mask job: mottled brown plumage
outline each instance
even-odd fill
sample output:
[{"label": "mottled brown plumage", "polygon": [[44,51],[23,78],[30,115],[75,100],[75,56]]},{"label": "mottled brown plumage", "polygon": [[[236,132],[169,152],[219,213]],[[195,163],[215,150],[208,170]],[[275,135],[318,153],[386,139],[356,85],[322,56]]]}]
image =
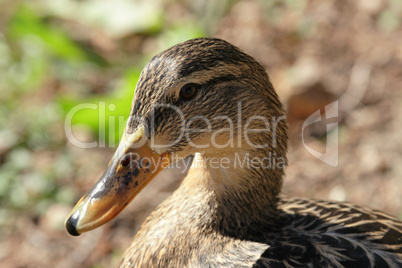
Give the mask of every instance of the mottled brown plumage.
[{"label": "mottled brown plumage", "polygon": [[[147,138],[156,142],[151,147],[158,155],[173,154],[178,160],[194,154],[193,166],[179,188],[151,214],[138,231],[120,263],[120,267],[402,267],[402,222],[381,212],[344,203],[280,198],[280,191],[286,163],[287,143],[287,130],[283,108],[263,67],[252,58],[234,46],[220,39],[200,38],[181,43],[157,55],[143,70],[135,92],[131,114],[126,130],[127,134],[136,133],[141,126],[147,125]],[[240,159],[262,159],[268,156],[276,162],[268,168],[260,166],[234,165]],[[196,84],[197,94],[189,99],[181,98],[180,89],[187,84]],[[207,129],[211,131],[187,131],[191,141],[180,135],[182,118],[191,122],[191,129]],[[214,167],[213,159],[230,159],[229,167]],[[78,216],[68,222],[70,234],[75,231]],[[205,120],[192,120],[196,116],[202,116],[212,123],[209,129]],[[246,138],[242,133],[246,127],[251,130]],[[164,148],[157,148],[156,144],[173,144]],[[213,132],[229,127],[235,131]],[[170,105],[178,108],[183,113],[181,117]],[[269,129],[263,118],[269,118]],[[266,145],[258,149],[255,145]],[[195,145],[207,145],[201,148]],[[117,172],[126,172],[120,168]]]},{"label": "mottled brown plumage", "polygon": [[[402,223],[380,212],[341,203],[306,200],[283,200],[277,203],[284,170],[241,170],[235,180],[239,180],[236,185],[227,185],[218,178],[212,178],[212,173],[199,167],[191,170],[178,190],[152,213],[139,230],[121,263],[121,267],[290,267],[318,267],[381,267],[402,265]],[[235,121],[237,101],[244,103],[243,114],[265,116],[269,118],[283,116],[283,109],[262,67],[250,57],[226,42],[216,39],[197,39],[182,43],[158,55],[145,67],[138,85],[134,103],[140,100],[147,103],[142,106],[142,111],[152,111],[148,106],[155,102],[179,104],[173,96],[181,85],[195,82],[205,86],[204,91],[197,99],[180,105],[188,119],[198,114],[209,118],[219,115],[229,116]],[[274,148],[278,157],[285,157],[287,148],[286,125],[281,121],[277,131],[279,136],[277,147],[270,145],[267,149],[235,148],[240,151],[250,149],[249,154],[262,157]],[[167,132],[172,139],[176,138],[178,127],[174,118],[160,110],[161,118],[156,124],[165,128],[150,134],[157,136],[159,132]],[[180,152],[184,157],[195,152],[183,141],[180,146],[169,149]],[[202,153],[208,155],[221,154],[220,149],[212,148]],[[262,140],[273,140],[269,135],[260,135]],[[139,109],[132,112],[143,116]],[[217,130],[223,126],[214,126]]]}]

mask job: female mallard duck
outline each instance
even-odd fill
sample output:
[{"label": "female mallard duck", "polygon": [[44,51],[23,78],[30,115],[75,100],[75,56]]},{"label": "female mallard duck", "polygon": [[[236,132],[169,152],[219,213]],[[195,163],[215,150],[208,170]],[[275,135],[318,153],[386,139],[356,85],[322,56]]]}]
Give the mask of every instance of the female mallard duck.
[{"label": "female mallard duck", "polygon": [[67,219],[66,226],[70,234],[77,235],[98,227],[112,219],[167,165],[194,155],[192,167],[179,188],[151,214],[139,230],[119,267],[402,267],[402,222],[381,212],[344,203],[298,199],[279,198],[286,163],[287,143],[287,127],[284,117],[284,110],[263,67],[252,58],[234,46],[222,40],[211,38],[200,38],[181,43],[155,56],[143,70],[134,95],[133,105],[123,138],[106,171],[96,185],[80,200]]}]

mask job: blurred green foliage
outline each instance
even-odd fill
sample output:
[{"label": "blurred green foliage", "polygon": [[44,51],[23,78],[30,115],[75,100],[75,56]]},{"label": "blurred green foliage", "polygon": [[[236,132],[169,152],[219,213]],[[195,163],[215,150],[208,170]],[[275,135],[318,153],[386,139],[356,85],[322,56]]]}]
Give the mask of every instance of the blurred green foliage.
[{"label": "blurred green foliage", "polygon": [[[87,166],[95,166],[92,159],[85,159],[66,137],[65,121],[71,119],[71,127],[78,140],[98,143],[98,147],[115,147],[120,138],[131,107],[132,95],[141,70],[151,57],[160,51],[187,39],[214,34],[221,20],[235,0],[210,1],[198,0],[191,1],[179,0],[116,0],[112,1],[96,0],[62,0],[52,1],[0,0],[0,198],[0,240],[3,233],[16,228],[14,223],[19,214],[26,214],[36,222],[40,221],[52,204],[74,204],[80,196],[83,178],[99,175]],[[304,0],[259,0],[267,20],[274,30],[283,20],[284,14],[289,14],[288,10],[295,14],[302,14],[310,1]],[[388,0],[388,6],[375,18],[374,23],[382,30],[391,32],[401,25],[402,0]],[[316,24],[308,15],[300,19],[292,33],[297,39],[314,35]],[[85,174],[83,165],[90,171]]]},{"label": "blurred green foliage", "polygon": [[[0,226],[11,226],[13,219],[12,215],[17,211],[28,213],[34,218],[43,213],[51,203],[65,203],[72,204],[77,198],[75,191],[71,186],[71,178],[77,174],[77,161],[68,146],[71,146],[65,135],[65,121],[67,115],[71,115],[73,134],[76,126],[83,127],[90,140],[102,142],[104,146],[115,147],[120,138],[131,107],[132,95],[141,70],[147,61],[157,52],[181,41],[205,35],[204,26],[200,25],[195,17],[172,20],[166,17],[164,4],[171,1],[160,1],[158,5],[152,2],[119,0],[111,2],[95,0],[85,1],[24,1],[20,0],[3,4],[0,10],[0,70],[1,74],[0,97]],[[78,109],[72,116],[70,111],[83,104],[93,108]],[[152,49],[142,50],[143,46],[142,42],[150,42]]]},{"label": "blurred green foliage", "polygon": [[[70,182],[77,172],[77,161],[69,148],[71,144],[65,133],[65,121],[71,119],[73,134],[83,132],[86,140],[101,142],[97,145],[114,147],[120,138],[129,113],[133,92],[141,70],[148,60],[156,53],[181,41],[210,34],[235,0],[216,1],[174,1],[170,0],[140,1],[120,0],[110,1],[96,0],[76,1],[72,0],[0,1],[0,71],[1,75],[0,92],[0,226],[8,223],[12,210],[30,211],[34,216],[42,212],[52,202],[72,203],[76,198]],[[306,8],[308,0],[267,1],[259,0],[270,24],[278,23],[285,9],[299,14]],[[377,25],[385,31],[391,31],[400,25],[401,1],[390,0],[389,5],[376,19]],[[301,37],[314,33],[314,24],[308,16],[298,21],[295,34]],[[168,13],[173,5],[173,14]]]}]

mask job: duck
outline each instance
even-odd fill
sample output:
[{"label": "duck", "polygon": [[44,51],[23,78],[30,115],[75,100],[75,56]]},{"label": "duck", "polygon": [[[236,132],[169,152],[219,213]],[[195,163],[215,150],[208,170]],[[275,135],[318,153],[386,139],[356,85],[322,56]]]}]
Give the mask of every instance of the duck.
[{"label": "duck", "polygon": [[182,42],[158,54],[144,67],[135,89],[131,110],[122,139],[106,170],[97,183],[80,199],[67,218],[65,227],[71,235],[76,236],[99,227],[117,216],[154,177],[164,169],[173,167],[182,161],[192,160],[191,167],[178,188],[149,215],[136,234],[118,267],[402,267],[402,221],[383,212],[344,202],[285,197],[281,192],[287,161],[288,144],[287,125],[284,108],[264,68],[253,58],[237,47],[222,39],[203,37]]}]

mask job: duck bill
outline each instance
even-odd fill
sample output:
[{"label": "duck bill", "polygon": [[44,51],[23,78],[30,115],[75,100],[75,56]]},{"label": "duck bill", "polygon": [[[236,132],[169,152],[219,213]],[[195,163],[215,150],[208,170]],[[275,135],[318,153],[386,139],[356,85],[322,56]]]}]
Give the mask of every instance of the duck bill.
[{"label": "duck bill", "polygon": [[84,232],[92,230],[108,222],[117,216],[150,181],[163,169],[171,163],[171,155],[167,153],[161,155],[152,150],[147,143],[144,127],[140,127],[134,134],[128,135],[124,134],[118,148],[109,164],[107,169],[99,180],[78,202],[69,215],[66,221],[66,228],[71,235],[77,236]]}]

